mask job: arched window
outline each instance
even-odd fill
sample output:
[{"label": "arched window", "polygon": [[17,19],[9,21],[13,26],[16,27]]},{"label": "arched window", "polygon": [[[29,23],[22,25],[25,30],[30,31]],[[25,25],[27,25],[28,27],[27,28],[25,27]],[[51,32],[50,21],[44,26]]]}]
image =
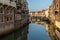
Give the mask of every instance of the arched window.
[{"label": "arched window", "polygon": [[59,14],[58,13],[58,11],[55,11],[55,15]]}]

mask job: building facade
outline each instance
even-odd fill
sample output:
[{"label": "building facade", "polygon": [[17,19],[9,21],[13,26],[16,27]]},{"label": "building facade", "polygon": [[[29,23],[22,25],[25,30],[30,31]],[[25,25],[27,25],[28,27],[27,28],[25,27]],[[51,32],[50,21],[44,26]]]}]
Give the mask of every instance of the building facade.
[{"label": "building facade", "polygon": [[0,33],[6,32],[6,31],[14,29],[14,12],[15,14],[16,5],[15,0],[0,0]]},{"label": "building facade", "polygon": [[55,29],[56,34],[60,40],[60,0],[54,0],[53,3],[54,3],[55,11],[54,10],[55,17],[55,21],[56,31]]},{"label": "building facade", "polygon": [[55,24],[59,29],[60,27],[60,8],[59,10],[60,6],[60,0],[54,0],[55,10]]},{"label": "building facade", "polygon": [[[21,25],[26,24],[28,21],[29,20],[29,15],[28,14],[29,13],[29,10],[28,10],[28,3],[27,3],[27,0],[0,0],[0,34],[2,34],[2,33],[4,34],[10,32],[11,30],[13,31],[15,28],[20,28],[21,27]],[[25,22],[24,21],[25,21]],[[24,23],[23,22],[24,22]]]},{"label": "building facade", "polygon": [[[16,10],[17,10],[17,13],[15,14],[15,27],[18,27],[19,28],[21,26],[21,24],[23,24],[24,20],[26,24],[29,19],[29,16],[28,13],[29,13],[29,10],[28,10],[28,3],[27,3],[27,0],[18,0],[16,1],[16,7],[18,8]],[[19,24],[20,24],[20,25]]]},{"label": "building facade", "polygon": [[45,17],[48,18],[49,18],[49,8],[45,10]]},{"label": "building facade", "polygon": [[[51,36],[53,40],[60,40],[60,8],[59,10],[60,6],[60,0],[53,0],[53,2],[51,6],[49,8],[49,18],[51,22],[52,27],[51,25],[49,28],[49,30],[52,31],[54,31],[49,33]],[[52,36],[52,34],[53,34],[53,35]],[[53,38],[53,36],[54,36],[54,37]]]},{"label": "building facade", "polygon": [[55,16],[54,12],[55,8],[53,2],[51,6],[49,6],[49,19],[53,25],[55,22]]}]

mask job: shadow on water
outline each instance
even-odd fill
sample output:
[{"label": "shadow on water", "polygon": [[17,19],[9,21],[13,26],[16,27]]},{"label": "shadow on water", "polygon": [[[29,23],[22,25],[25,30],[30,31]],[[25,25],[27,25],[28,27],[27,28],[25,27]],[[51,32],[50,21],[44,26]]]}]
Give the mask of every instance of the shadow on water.
[{"label": "shadow on water", "polygon": [[46,31],[45,26],[36,24],[31,23],[25,27],[22,28],[11,33],[7,35],[0,38],[0,40],[50,40],[50,38],[47,32]]},{"label": "shadow on water", "polygon": [[28,26],[24,27],[13,32],[5,36],[0,37],[0,40],[27,40],[27,36],[28,30]]}]

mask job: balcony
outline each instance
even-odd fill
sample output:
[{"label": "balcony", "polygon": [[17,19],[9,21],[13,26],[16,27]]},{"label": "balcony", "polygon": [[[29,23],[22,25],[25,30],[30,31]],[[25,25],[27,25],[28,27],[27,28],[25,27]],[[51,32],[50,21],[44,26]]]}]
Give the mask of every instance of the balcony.
[{"label": "balcony", "polygon": [[16,3],[14,2],[10,2],[10,0],[0,0],[0,4],[1,2],[4,6],[5,5],[16,7]]}]

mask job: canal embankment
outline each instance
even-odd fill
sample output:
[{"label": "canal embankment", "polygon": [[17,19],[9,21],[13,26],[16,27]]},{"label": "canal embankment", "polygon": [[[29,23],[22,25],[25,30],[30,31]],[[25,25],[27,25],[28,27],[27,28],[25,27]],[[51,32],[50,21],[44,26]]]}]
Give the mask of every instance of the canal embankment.
[{"label": "canal embankment", "polygon": [[1,28],[0,31],[0,36],[4,36],[9,34],[15,31],[24,27],[30,23],[27,19],[22,20],[20,22],[20,20],[15,22],[17,23],[13,25],[16,26],[12,28],[11,26],[11,30],[8,26],[5,30],[5,28]]}]

